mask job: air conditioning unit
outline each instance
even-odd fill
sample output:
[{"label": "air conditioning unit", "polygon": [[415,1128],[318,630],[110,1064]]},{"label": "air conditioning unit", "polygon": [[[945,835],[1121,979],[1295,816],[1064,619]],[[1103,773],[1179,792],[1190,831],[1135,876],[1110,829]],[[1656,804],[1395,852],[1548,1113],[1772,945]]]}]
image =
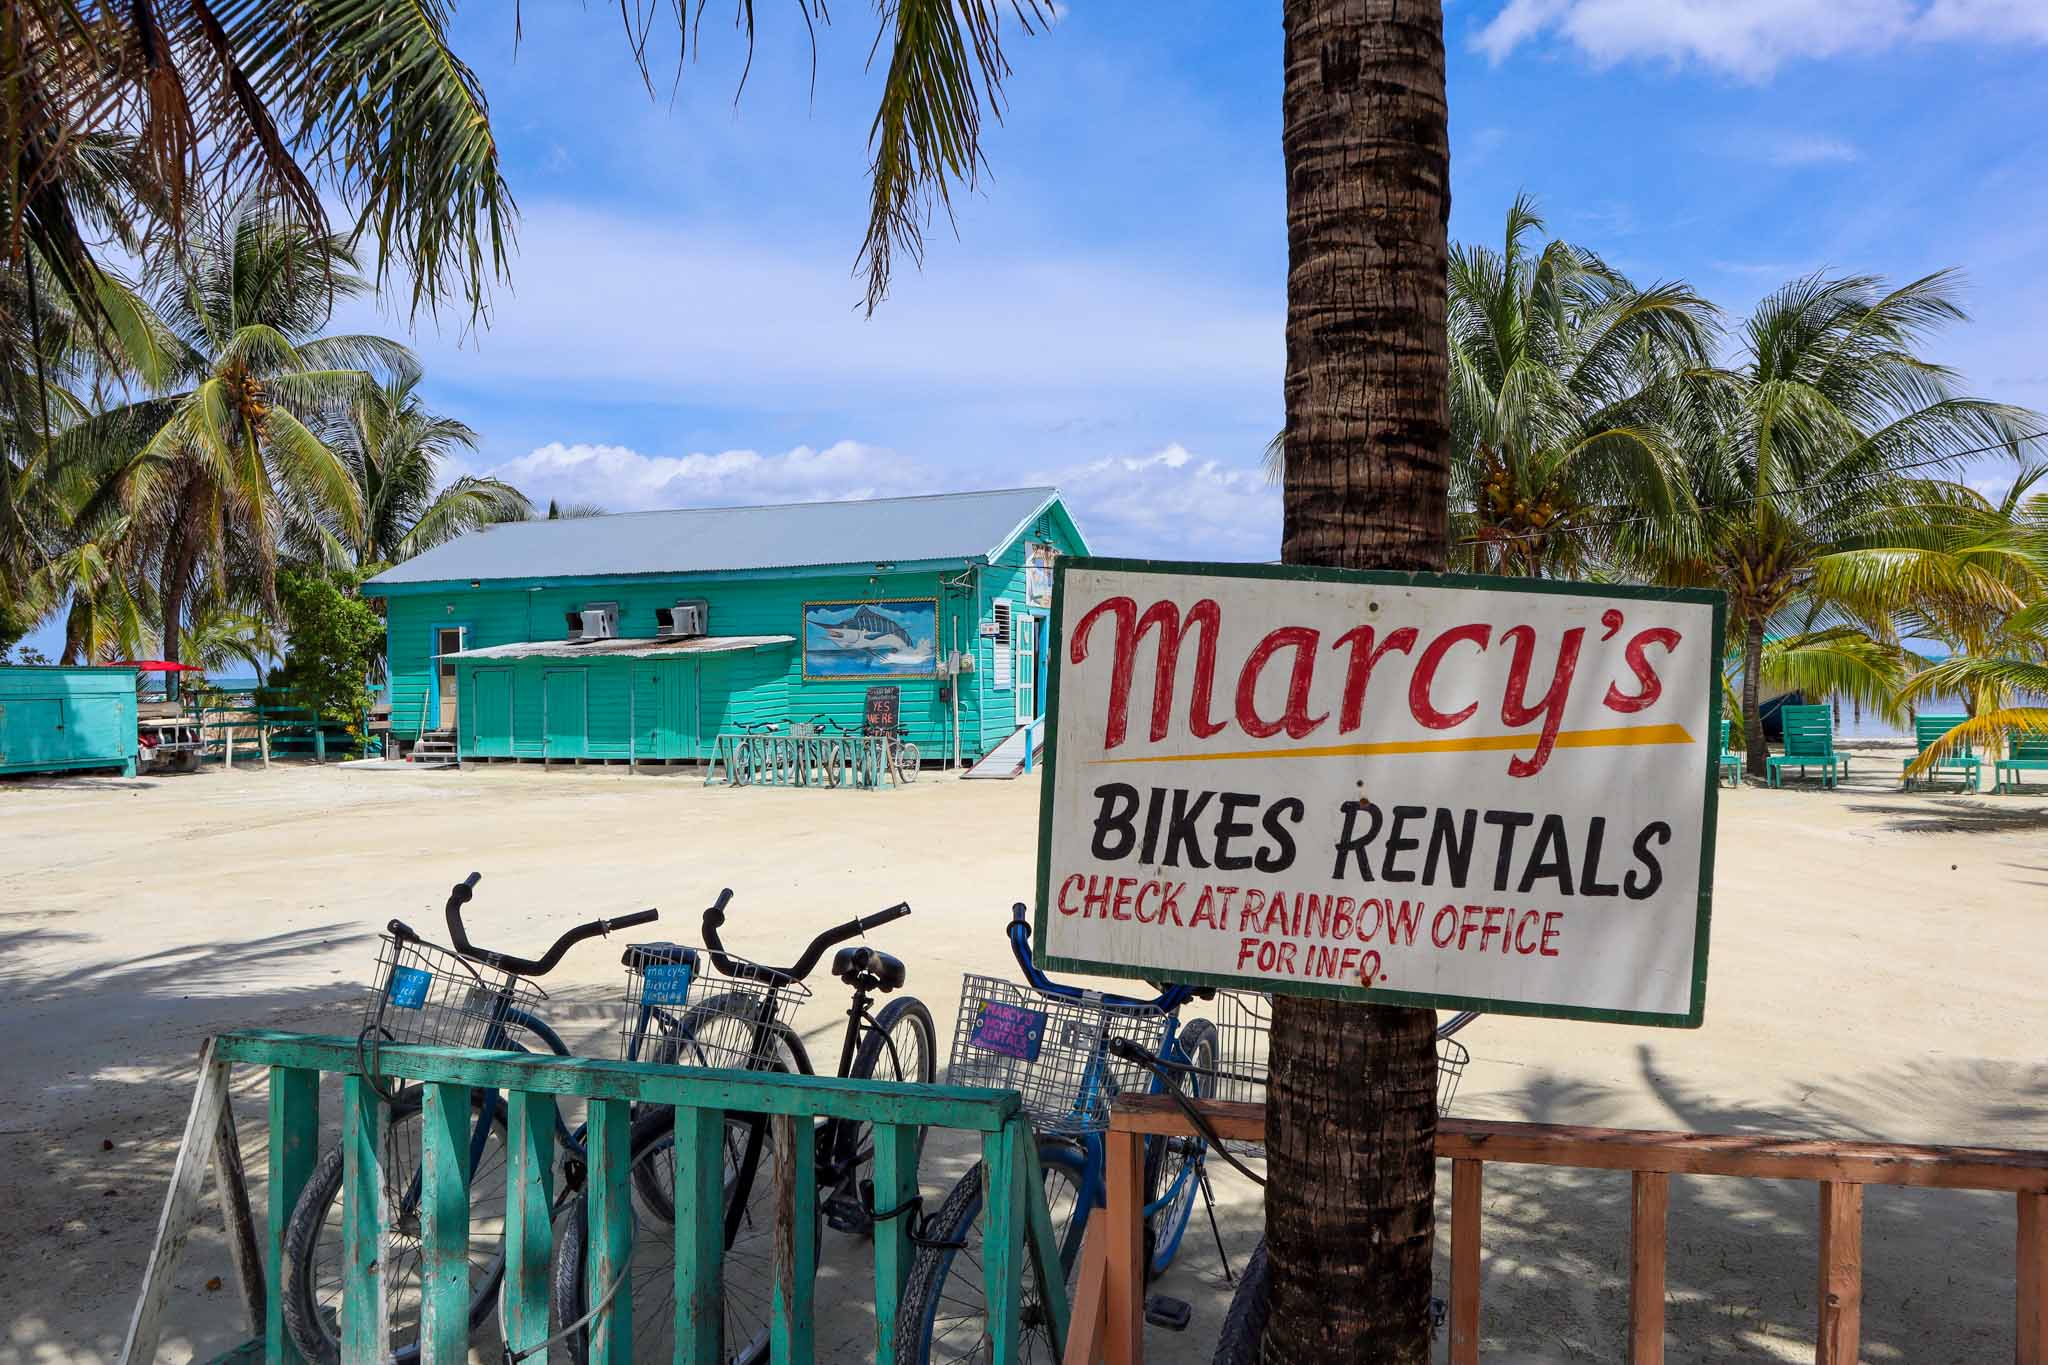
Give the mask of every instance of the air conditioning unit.
[{"label": "air conditioning unit", "polygon": [[581,611],[567,611],[568,639],[573,642],[579,642],[611,639],[615,637],[617,608],[610,606],[586,606]]},{"label": "air conditioning unit", "polygon": [[657,620],[657,638],[691,638],[705,635],[708,630],[708,602],[702,599],[679,601],[672,607],[656,607],[655,612]]}]

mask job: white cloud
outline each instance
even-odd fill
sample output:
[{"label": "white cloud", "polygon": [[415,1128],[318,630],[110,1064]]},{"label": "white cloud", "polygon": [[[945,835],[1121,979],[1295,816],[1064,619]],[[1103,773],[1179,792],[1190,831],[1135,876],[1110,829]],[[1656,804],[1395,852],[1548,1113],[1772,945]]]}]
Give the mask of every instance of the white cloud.
[{"label": "white cloud", "polygon": [[540,202],[522,215],[516,285],[495,302],[488,332],[468,340],[419,337],[429,373],[457,375],[472,387],[519,386],[589,399],[762,405],[840,407],[850,398],[929,404],[996,395],[1007,404],[1065,393],[1146,395],[1226,392],[1268,398],[1278,390],[1284,354],[1284,304],[1276,292],[1235,288],[1148,261],[1059,253],[991,259],[935,252],[922,270],[900,269],[890,301],[871,319],[863,314],[845,246],[726,239],[689,226],[627,217],[556,202]]},{"label": "white cloud", "polygon": [[1237,467],[1196,455],[1175,442],[1149,455],[1107,457],[1032,474],[1027,481],[1058,485],[1096,553],[1203,560],[1261,561],[1278,558],[1281,526],[1279,490],[1269,485],[1260,470]]},{"label": "white cloud", "polygon": [[739,450],[671,456],[651,455],[620,445],[553,442],[487,471],[514,484],[541,506],[549,500],[597,504],[615,512],[661,508],[854,499],[931,490],[931,475],[895,452],[847,440],[820,450],[804,445],[776,454]]},{"label": "white cloud", "polygon": [[[742,450],[669,456],[649,454],[621,445],[553,442],[483,471],[512,482],[537,502],[593,503],[614,511],[863,498],[955,490],[974,485],[956,471],[944,474],[892,450],[844,439],[822,449],[802,445],[777,454]],[[981,481],[987,485],[1048,483],[1059,487],[1097,552],[1143,556],[1227,560],[1267,560],[1277,557],[1280,531],[1280,496],[1259,470],[1230,466],[1173,442],[1146,455],[1110,456],[1042,469],[989,471]]]},{"label": "white cloud", "polygon": [[1522,45],[1551,37],[1568,44],[1601,66],[1634,59],[1662,60],[1675,64],[1695,63],[1748,80],[1765,80],[1784,62],[1875,52],[1903,42],[1963,39],[1996,42],[2048,42],[2048,7],[2039,0],[1653,0],[1510,0],[1472,37],[1472,46],[1498,64]]},{"label": "white cloud", "polygon": [[1840,139],[1823,135],[1789,135],[1766,142],[1760,149],[1765,160],[1771,165],[1790,168],[1859,160],[1860,153],[1854,145]]}]

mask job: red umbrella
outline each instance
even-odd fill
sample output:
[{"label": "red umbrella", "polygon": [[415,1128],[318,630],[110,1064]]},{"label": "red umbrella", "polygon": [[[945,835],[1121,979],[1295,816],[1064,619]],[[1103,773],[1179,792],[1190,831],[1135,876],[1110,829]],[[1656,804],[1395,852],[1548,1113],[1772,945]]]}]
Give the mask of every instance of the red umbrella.
[{"label": "red umbrella", "polygon": [[161,660],[128,660],[113,662],[104,666],[133,668],[139,671],[172,673],[189,672],[204,672],[202,667],[180,662]]}]

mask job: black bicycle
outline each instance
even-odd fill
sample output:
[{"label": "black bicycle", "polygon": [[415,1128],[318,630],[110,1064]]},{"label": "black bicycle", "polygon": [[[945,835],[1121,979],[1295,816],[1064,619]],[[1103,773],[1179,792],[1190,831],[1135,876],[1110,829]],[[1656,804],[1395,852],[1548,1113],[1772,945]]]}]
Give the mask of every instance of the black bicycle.
[{"label": "black bicycle", "polygon": [[[910,914],[904,903],[820,933],[790,967],[773,967],[728,955],[718,935],[732,891],[724,890],[703,916],[703,935],[716,976],[695,976],[680,1012],[648,1011],[646,991],[628,1000],[628,1019],[641,1018],[659,1035],[643,1040],[641,1057],[678,1064],[809,1075],[816,1073],[790,1018],[810,993],[804,982],[826,951]],[[728,1112],[723,1144],[725,1214],[721,1359],[744,1365],[767,1359],[774,1270],[774,1126],[764,1114]],[[669,1359],[674,1352],[674,1110],[651,1105],[634,1120],[630,1151],[637,1223],[627,1275],[632,1285],[634,1359]],[[901,960],[870,945],[842,946],[832,959],[831,973],[851,989],[837,1076],[930,1084],[935,1077],[936,1033],[929,1010],[914,997],[900,996],[874,1012],[873,997],[899,991],[908,976]],[[874,1157],[871,1125],[834,1119],[813,1125],[820,1219],[839,1231],[871,1236],[873,1219],[861,1196],[861,1173]],[[587,1280],[587,1199],[579,1195],[558,1233],[554,1274],[555,1320],[579,1324],[613,1287],[600,1285],[595,1297]],[[695,950],[657,944],[630,951],[652,967],[695,972]],[[567,1336],[572,1358],[580,1365],[588,1356],[588,1329],[580,1328]]]},{"label": "black bicycle", "polygon": [[[658,920],[654,909],[582,924],[562,934],[540,959],[527,959],[472,944],[461,916],[481,875],[474,873],[453,888],[444,911],[452,949],[426,941],[401,920],[389,921],[359,1035],[365,1073],[383,1091],[384,1190],[391,1241],[379,1275],[388,1305],[393,1365],[417,1361],[421,1299],[422,1095],[418,1084],[385,1090],[377,1076],[377,1053],[387,1045],[433,1045],[569,1055],[569,1048],[539,1013],[545,994],[535,982],[555,968],[569,949],[584,940]],[[281,1292],[285,1330],[306,1360],[332,1365],[340,1360],[339,1314],[343,1271],[342,1198],[343,1154],[338,1144],[318,1162],[287,1222]],[[470,1186],[470,1325],[477,1329],[494,1310],[504,1269],[507,1101],[495,1090],[471,1091]],[[581,1163],[585,1131],[571,1128],[557,1115],[557,1147],[565,1160]]]}]

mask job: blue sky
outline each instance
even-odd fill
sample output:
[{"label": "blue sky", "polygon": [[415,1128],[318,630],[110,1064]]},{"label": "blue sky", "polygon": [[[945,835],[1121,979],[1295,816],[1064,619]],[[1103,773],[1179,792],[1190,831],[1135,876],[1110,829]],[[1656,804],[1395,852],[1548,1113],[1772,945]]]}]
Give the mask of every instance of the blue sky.
[{"label": "blue sky", "polygon": [[[935,224],[922,272],[905,265],[884,308],[864,318],[852,267],[865,222],[866,138],[879,78],[865,70],[873,11],[849,3],[820,37],[817,85],[795,6],[765,6],[750,78],[735,102],[743,46],[716,5],[672,98],[664,52],[652,100],[630,64],[616,17],[604,5],[527,4],[517,53],[508,6],[464,6],[454,38],[483,79],[522,214],[519,254],[485,331],[416,329],[431,401],[481,433],[473,468],[509,476],[532,493],[626,508],[742,503],[1058,481],[1098,550],[1263,560],[1278,552],[1278,499],[1257,475],[1260,447],[1281,422],[1285,258],[1278,4],[1239,0],[1152,5],[1071,0],[1049,32],[1011,36],[1007,117],[985,137],[991,173],[957,206],[958,236]],[[1494,240],[1517,191],[1538,195],[1555,233],[1600,251],[1640,280],[1685,277],[1736,316],[1785,278],[1820,267],[1910,276],[1953,265],[1967,271],[1974,322],[1937,345],[1982,393],[2048,411],[2041,318],[2048,309],[2048,159],[2038,134],[2048,123],[2048,3],[2039,0],[1453,0],[1448,12],[1455,238]],[[406,332],[406,319],[364,312],[336,324]]]}]

